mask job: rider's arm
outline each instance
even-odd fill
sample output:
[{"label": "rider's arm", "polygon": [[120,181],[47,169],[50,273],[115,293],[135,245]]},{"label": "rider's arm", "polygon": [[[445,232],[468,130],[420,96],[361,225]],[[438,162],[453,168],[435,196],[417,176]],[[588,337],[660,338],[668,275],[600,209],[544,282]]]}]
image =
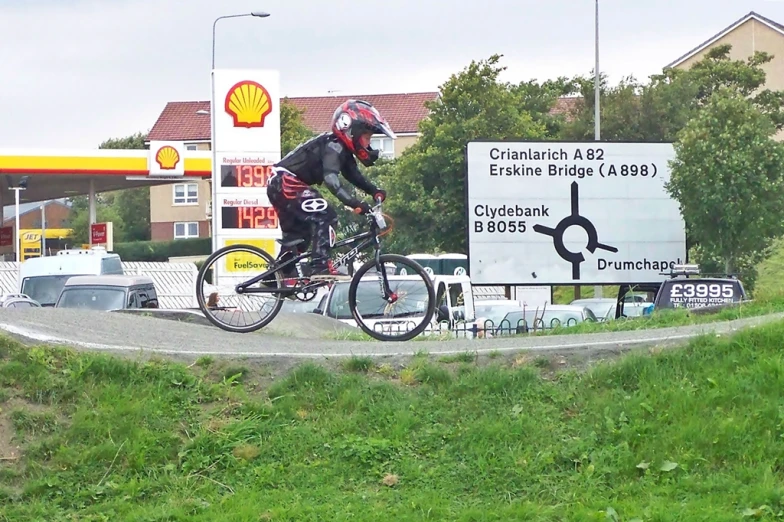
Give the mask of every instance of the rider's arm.
[{"label": "rider's arm", "polygon": [[373,196],[380,190],[362,174],[353,156],[351,156],[345,164],[343,175],[353,184],[370,196]]},{"label": "rider's arm", "polygon": [[339,176],[341,169],[341,154],[343,151],[343,146],[339,143],[331,140],[324,149],[324,154],[322,160],[322,164],[324,175],[324,183],[333,194],[345,205],[352,208],[358,208],[361,204],[360,200],[347,192],[340,182]]}]

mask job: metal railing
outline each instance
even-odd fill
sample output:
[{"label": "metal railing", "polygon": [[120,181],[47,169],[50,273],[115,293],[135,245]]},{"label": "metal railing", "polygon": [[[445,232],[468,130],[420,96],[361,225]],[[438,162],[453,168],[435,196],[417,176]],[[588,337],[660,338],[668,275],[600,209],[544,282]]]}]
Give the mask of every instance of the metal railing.
[{"label": "metal railing", "polygon": [[[494,338],[512,336],[527,335],[558,328],[567,328],[585,322],[598,322],[592,319],[581,321],[571,318],[564,321],[554,318],[546,323],[542,318],[535,318],[530,325],[526,319],[521,319],[513,323],[505,319],[497,325],[491,320],[487,320],[476,322],[460,321],[443,321],[431,323],[419,337],[423,340],[429,336],[455,338]],[[418,324],[412,320],[402,319],[398,320],[380,321],[374,324],[373,329],[381,333],[399,335],[413,329]]]}]

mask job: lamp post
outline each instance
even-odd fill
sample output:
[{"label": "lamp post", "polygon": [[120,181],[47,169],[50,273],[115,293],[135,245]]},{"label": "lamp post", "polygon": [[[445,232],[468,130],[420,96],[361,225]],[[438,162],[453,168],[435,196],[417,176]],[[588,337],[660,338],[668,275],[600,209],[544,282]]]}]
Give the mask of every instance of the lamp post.
[{"label": "lamp post", "polygon": [[[599,60],[599,0],[595,0],[595,76],[594,80],[595,88],[595,108],[594,112],[595,124],[595,141],[600,141],[600,83]],[[594,287],[594,296],[598,298],[603,297],[603,290],[601,286],[598,285]]]},{"label": "lamp post", "polygon": [[[218,21],[222,19],[252,16],[252,17],[265,18],[270,16],[270,14],[262,11],[254,11],[247,13],[220,16],[213,21],[212,47],[211,88],[210,109],[211,141],[210,146],[212,153],[212,165],[211,196],[213,204],[211,221],[212,225],[211,235],[213,252],[218,249],[216,232],[217,228],[216,224],[217,222],[215,204],[217,200],[217,185],[215,181],[216,177],[217,162],[217,158],[215,136],[216,118],[215,81],[215,46],[216,26]],[[198,111],[201,115],[204,112]]]},{"label": "lamp post", "polygon": [[16,254],[16,262],[20,263],[21,258],[20,253],[21,242],[20,233],[20,196],[19,191],[27,189],[28,176],[23,176],[16,187],[12,187],[10,183],[10,178],[7,178],[9,182],[9,189],[15,191],[15,245],[14,249]]}]

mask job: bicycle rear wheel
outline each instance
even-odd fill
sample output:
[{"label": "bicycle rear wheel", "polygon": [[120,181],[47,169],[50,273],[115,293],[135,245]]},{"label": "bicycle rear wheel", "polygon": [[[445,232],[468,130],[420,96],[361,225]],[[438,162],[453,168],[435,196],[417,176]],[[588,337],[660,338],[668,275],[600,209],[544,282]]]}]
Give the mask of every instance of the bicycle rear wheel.
[{"label": "bicycle rear wheel", "polygon": [[[284,293],[263,293],[237,294],[235,286],[265,272],[276,265],[274,258],[262,249],[252,245],[237,244],[227,246],[217,250],[206,259],[198,274],[196,284],[196,295],[199,308],[210,322],[223,330],[235,333],[248,333],[261,329],[272,321],[279,312],[283,303]],[[282,275],[278,270],[266,279],[274,283],[273,288],[284,288]],[[250,288],[259,288],[263,281],[259,281]]]},{"label": "bicycle rear wheel", "polygon": [[[376,262],[372,259],[357,269],[350,283],[348,299],[351,312],[359,327],[366,333],[376,339],[383,341],[407,341],[421,334],[430,325],[435,310],[436,300],[433,282],[423,267],[413,260],[404,256],[393,254],[381,254],[379,258],[382,270],[387,263],[406,266],[408,276],[386,276],[376,270]],[[389,286],[395,297],[393,303],[385,300],[382,293],[383,277],[388,277]]]}]

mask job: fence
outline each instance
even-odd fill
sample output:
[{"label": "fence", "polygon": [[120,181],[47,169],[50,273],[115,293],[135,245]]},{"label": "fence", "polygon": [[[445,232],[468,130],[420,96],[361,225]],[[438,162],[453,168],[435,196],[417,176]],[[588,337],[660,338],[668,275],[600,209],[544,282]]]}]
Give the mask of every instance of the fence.
[{"label": "fence", "polygon": [[[197,307],[195,291],[195,283],[198,270],[193,263],[143,262],[122,262],[123,270],[127,275],[139,275],[149,277],[153,280],[158,295],[159,307],[168,309],[181,308],[193,308]],[[0,262],[0,288],[3,294],[15,293],[19,292],[18,273],[18,264],[14,262]]]},{"label": "fence", "polygon": [[[583,322],[600,322],[591,318],[580,321],[574,318],[570,318],[563,322],[556,317],[546,323],[542,318],[535,318],[529,326],[527,319],[521,319],[514,322],[504,319],[496,326],[492,320],[473,322],[459,321],[451,323],[448,321],[432,322],[420,336],[424,341],[428,336],[457,338],[495,338],[505,336],[525,335],[560,328],[567,328]],[[414,329],[418,323],[412,320],[392,320],[375,323],[373,327],[375,331],[389,335],[399,335]]]}]

